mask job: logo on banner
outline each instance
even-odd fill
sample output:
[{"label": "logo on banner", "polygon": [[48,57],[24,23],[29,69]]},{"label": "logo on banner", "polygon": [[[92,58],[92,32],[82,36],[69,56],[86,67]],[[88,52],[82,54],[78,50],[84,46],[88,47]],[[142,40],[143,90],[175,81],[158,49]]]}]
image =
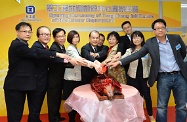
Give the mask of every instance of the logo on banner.
[{"label": "logo on banner", "polygon": [[35,7],[33,6],[26,6],[26,13],[29,14],[34,14],[35,12]]},{"label": "logo on banner", "polygon": [[36,18],[36,14],[35,16],[36,11],[36,7],[32,5],[28,5],[30,6],[26,6],[25,9],[25,14],[26,12],[25,18],[22,18],[21,21],[28,22],[41,22],[41,19]]}]

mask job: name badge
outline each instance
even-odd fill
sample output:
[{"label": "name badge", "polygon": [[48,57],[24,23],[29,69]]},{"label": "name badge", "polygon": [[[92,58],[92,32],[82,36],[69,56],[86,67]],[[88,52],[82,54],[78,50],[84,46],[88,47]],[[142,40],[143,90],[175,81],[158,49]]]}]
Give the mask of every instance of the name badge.
[{"label": "name badge", "polygon": [[181,46],[179,43],[176,47],[176,50],[178,50],[182,47]]}]

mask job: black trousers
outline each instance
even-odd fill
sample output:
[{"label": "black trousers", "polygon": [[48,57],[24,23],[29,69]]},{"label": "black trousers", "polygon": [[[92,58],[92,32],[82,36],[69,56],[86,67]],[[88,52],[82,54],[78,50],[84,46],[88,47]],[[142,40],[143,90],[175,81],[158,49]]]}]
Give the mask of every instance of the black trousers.
[{"label": "black trousers", "polygon": [[140,94],[144,99],[146,103],[146,109],[149,116],[152,116],[153,115],[152,108],[152,101],[150,93],[150,87],[147,86],[147,80],[148,80],[147,78],[143,78],[139,77],[135,79],[128,76],[126,77],[128,77],[127,84],[128,85],[135,87],[140,93]]},{"label": "black trousers", "polygon": [[27,96],[28,103],[29,113],[28,119],[28,122],[41,122],[40,117],[40,113],[43,102],[45,95],[45,91],[34,91],[36,90],[31,91],[27,91],[9,90],[4,90],[6,106],[7,110],[7,116],[8,122],[20,122],[23,114],[25,100]]},{"label": "black trousers", "polygon": [[47,92],[47,96],[48,112],[48,118],[49,122],[60,122],[60,111],[59,113],[62,97],[62,88],[48,88]]}]

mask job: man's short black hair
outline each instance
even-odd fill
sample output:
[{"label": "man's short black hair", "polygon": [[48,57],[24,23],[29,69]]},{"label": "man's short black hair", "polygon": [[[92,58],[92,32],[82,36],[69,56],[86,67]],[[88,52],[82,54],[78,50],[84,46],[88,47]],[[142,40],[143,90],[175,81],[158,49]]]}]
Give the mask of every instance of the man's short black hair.
[{"label": "man's short black hair", "polygon": [[52,33],[53,37],[55,38],[58,32],[59,33],[61,31],[63,31],[65,36],[66,32],[64,29],[60,28],[55,28]]},{"label": "man's short black hair", "polygon": [[131,25],[130,21],[124,21],[121,26],[122,30],[124,28],[122,27],[126,24],[129,24],[131,27]]},{"label": "man's short black hair", "polygon": [[17,24],[15,28],[16,31],[21,30],[19,29],[23,26],[29,26],[32,32],[32,28],[31,24],[25,22],[21,22]]},{"label": "man's short black hair", "polygon": [[166,23],[164,19],[159,19],[155,20],[152,24],[152,26],[151,26],[154,31],[154,25],[159,22],[164,24],[166,28]]}]

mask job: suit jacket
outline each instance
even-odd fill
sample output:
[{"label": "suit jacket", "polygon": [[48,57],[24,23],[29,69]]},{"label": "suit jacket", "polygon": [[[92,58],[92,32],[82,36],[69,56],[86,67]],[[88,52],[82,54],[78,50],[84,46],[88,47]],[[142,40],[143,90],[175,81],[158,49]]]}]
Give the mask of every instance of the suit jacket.
[{"label": "suit jacket", "polygon": [[[65,70],[64,79],[67,80],[77,81],[81,81],[81,66],[79,65],[75,66],[73,67],[75,68],[66,68]],[[67,49],[66,52],[66,54],[73,58],[82,58],[80,55],[80,51],[79,51],[74,47],[76,46],[74,46],[71,44],[70,44]]]},{"label": "suit jacket", "polygon": [[[124,55],[125,54],[127,49],[130,48],[130,42],[131,42],[128,36],[127,37],[127,33],[125,36],[121,36],[120,38],[119,45],[117,51],[117,52],[121,52],[121,55]],[[126,74],[129,68],[129,64],[128,64],[124,65],[124,67],[126,72]]]},{"label": "suit jacket", "polygon": [[129,47],[130,49],[130,42],[131,42],[127,35],[127,33],[125,36],[121,36],[120,39],[118,48],[117,52],[121,52],[121,55],[125,54],[126,51]]},{"label": "suit jacket", "polygon": [[[133,61],[139,58],[140,58],[148,53],[150,54],[152,61],[151,69],[150,70],[150,74],[148,80],[149,85],[152,86],[157,79],[158,74],[160,66],[160,61],[159,48],[158,43],[156,37],[151,37],[153,38],[148,39],[145,44],[138,52],[134,53],[131,55],[125,58],[121,59],[122,65],[124,65]],[[185,79],[187,82],[187,69],[185,68],[185,64],[183,60],[185,58],[186,54],[186,50],[185,45],[180,36],[179,35],[169,34],[167,36],[169,40],[171,47],[172,48],[175,59],[180,69],[182,75]],[[179,47],[181,48],[176,48],[176,46]]]},{"label": "suit jacket", "polygon": [[[35,68],[36,66],[37,81],[36,90],[44,91],[46,88],[48,80],[48,71],[49,63],[49,59],[41,58],[34,60]],[[44,48],[44,46],[38,41],[36,41],[32,46],[31,48],[39,49],[44,50],[46,50],[46,48]]]},{"label": "suit jacket", "polygon": [[[144,56],[142,57],[141,57],[143,69],[143,78],[148,78],[150,70],[151,63],[151,59],[149,54],[148,54]],[[138,60],[134,60],[136,61],[132,61],[129,66],[129,68],[127,72],[128,75],[132,78],[136,78],[137,69],[138,65]],[[125,54],[121,57],[121,59],[126,57],[136,52],[138,51],[136,51],[132,52],[132,48],[128,48],[130,49],[127,49]]]},{"label": "suit jacket", "polygon": [[101,62],[105,60],[106,59],[109,47],[104,45],[100,46],[97,47],[100,48],[101,51],[99,52],[98,53],[100,57],[100,59],[99,59]]},{"label": "suit jacket", "polygon": [[28,44],[17,38],[14,40],[13,40],[9,48],[8,54],[9,62],[9,67],[7,75],[5,78],[4,87],[4,89],[13,90],[18,90],[22,91],[29,90],[35,90],[36,88],[37,77],[36,68],[34,64],[34,60],[38,58],[45,58],[47,59],[56,57],[56,52],[52,52],[44,50],[38,49],[32,49],[28,47]]},{"label": "suit jacket", "polygon": [[[97,53],[99,53],[99,57],[95,58],[90,55],[90,52],[94,52],[94,51],[90,43],[87,43],[86,45],[81,48],[81,56],[86,59],[92,62],[95,62],[93,61],[97,60],[101,62],[103,57],[106,57],[107,53],[103,51],[103,53],[101,50],[102,48],[98,46],[97,47]],[[94,68],[91,69],[87,67],[83,67],[81,68],[82,80],[83,84],[90,83],[91,79],[96,75],[97,75],[97,73]]]},{"label": "suit jacket", "polygon": [[[58,58],[54,58],[56,59],[52,59],[50,60],[49,71],[49,83],[48,87],[51,88],[62,88],[63,86],[64,74],[65,70],[64,65],[64,59]],[[61,48],[58,44],[59,43],[53,42],[50,48],[51,51],[55,51],[60,53],[64,53],[66,52],[64,46],[63,47],[63,51]]]}]

